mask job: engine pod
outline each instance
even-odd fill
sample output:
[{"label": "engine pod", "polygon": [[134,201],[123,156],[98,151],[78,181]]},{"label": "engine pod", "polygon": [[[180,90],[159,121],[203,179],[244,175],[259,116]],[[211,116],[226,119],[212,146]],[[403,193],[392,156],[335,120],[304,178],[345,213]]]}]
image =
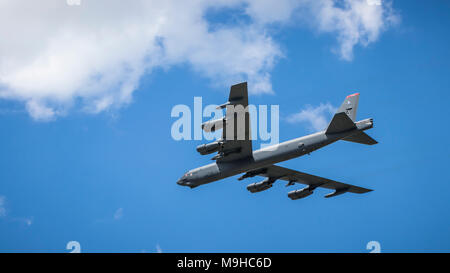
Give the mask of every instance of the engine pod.
[{"label": "engine pod", "polygon": [[295,190],[288,193],[288,197],[293,200],[295,200],[299,199],[304,198],[312,194],[313,194],[313,189],[312,191],[309,187],[305,187],[305,188],[299,190]]},{"label": "engine pod", "polygon": [[255,183],[250,184],[247,186],[247,190],[253,193],[260,192],[268,189],[272,187],[272,185],[275,180],[276,179],[267,178],[262,181]]},{"label": "engine pod", "polygon": [[213,143],[204,144],[197,146],[196,150],[202,155],[205,155],[213,153],[219,150],[220,148],[220,143],[216,142],[211,142]]}]

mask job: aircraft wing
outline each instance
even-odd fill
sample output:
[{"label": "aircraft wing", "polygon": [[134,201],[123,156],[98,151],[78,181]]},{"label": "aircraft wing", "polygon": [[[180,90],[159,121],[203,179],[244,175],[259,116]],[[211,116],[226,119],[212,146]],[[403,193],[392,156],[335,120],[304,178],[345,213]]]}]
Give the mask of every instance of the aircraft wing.
[{"label": "aircraft wing", "polygon": [[226,121],[222,131],[222,147],[215,159],[219,162],[226,162],[233,161],[238,159],[247,158],[252,156],[252,144],[250,126],[250,119],[248,109],[248,95],[247,82],[242,83],[231,86],[228,102],[218,107],[221,108],[226,108],[225,121]]},{"label": "aircraft wing", "polygon": [[368,192],[372,191],[372,190],[348,184],[309,174],[286,168],[275,165],[270,165],[272,166],[265,167],[259,170],[253,172],[260,176],[275,178],[282,180],[288,181],[290,186],[294,183],[298,183],[305,184],[309,186],[313,189],[317,187],[321,187],[335,190],[335,196],[337,192],[338,193],[350,192],[359,194]]}]

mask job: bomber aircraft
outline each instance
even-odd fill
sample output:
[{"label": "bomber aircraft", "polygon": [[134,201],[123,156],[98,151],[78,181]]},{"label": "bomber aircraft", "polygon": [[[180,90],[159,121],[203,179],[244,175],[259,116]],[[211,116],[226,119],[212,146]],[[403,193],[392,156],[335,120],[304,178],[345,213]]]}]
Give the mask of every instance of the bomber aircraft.
[{"label": "bomber aircraft", "polygon": [[279,180],[287,181],[286,187],[299,183],[308,185],[304,188],[289,192],[288,197],[293,200],[310,196],[317,187],[334,190],[324,197],[332,197],[348,192],[361,194],[372,190],[328,179],[279,166],[274,164],[305,155],[337,141],[341,140],[370,145],[378,143],[363,131],[373,127],[373,118],[355,121],[359,97],[359,93],[348,95],[325,130],[253,151],[252,146],[248,105],[248,96],[247,83],[245,82],[231,86],[228,102],[218,106],[218,109],[226,109],[225,116],[221,119],[212,120],[201,124],[204,131],[211,132],[222,129],[222,138],[211,143],[199,145],[196,150],[202,155],[218,153],[212,158],[215,162],[186,172],[177,182],[177,184],[192,188],[242,173],[238,180],[256,176],[266,177],[262,181],[248,185],[247,189],[252,193],[260,192],[271,188],[273,183]]}]

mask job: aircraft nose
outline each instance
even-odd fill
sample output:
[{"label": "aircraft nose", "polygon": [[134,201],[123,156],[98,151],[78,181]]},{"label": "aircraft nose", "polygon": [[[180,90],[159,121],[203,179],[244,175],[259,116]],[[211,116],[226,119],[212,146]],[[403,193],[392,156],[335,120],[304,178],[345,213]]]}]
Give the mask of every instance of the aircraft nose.
[{"label": "aircraft nose", "polygon": [[182,178],[178,180],[177,183],[179,185],[183,185],[181,186],[185,185],[186,181],[187,183],[186,179],[182,179]]}]

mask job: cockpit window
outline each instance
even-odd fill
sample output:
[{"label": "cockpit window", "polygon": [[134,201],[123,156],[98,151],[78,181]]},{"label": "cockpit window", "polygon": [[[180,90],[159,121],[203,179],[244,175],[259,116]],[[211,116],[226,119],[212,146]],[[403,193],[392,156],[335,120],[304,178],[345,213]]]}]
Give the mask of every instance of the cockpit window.
[{"label": "cockpit window", "polygon": [[185,177],[192,176],[193,174],[194,173],[189,171],[187,172],[182,176]]}]

